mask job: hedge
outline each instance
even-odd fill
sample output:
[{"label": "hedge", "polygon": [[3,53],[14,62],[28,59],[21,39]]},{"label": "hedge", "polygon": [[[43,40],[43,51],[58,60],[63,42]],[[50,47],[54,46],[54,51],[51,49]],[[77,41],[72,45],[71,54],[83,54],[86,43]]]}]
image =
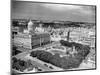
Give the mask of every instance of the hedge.
[{"label": "hedge", "polygon": [[60,41],[61,45],[69,47],[75,46],[75,48],[79,55],[83,56],[81,57],[86,57],[90,51],[90,47],[87,45],[83,45],[78,43],[65,41],[63,40]]},{"label": "hedge", "polygon": [[79,67],[80,63],[81,65],[82,60],[84,60],[87,55],[88,55],[90,51],[90,47],[89,46],[80,44],[73,42],[69,43],[71,42],[67,42],[67,43],[66,45],[66,41],[63,41],[63,45],[64,45],[68,46],[67,45],[70,47],[75,46],[75,48],[77,51],[78,52],[73,54],[75,55],[71,57],[72,56],[66,57],[60,57],[59,54],[55,53],[57,54],[53,55],[49,52],[41,50],[33,51],[31,52],[30,56],[35,57],[36,57],[41,60],[45,62],[50,63],[58,67],[60,67],[64,69],[67,69]]}]

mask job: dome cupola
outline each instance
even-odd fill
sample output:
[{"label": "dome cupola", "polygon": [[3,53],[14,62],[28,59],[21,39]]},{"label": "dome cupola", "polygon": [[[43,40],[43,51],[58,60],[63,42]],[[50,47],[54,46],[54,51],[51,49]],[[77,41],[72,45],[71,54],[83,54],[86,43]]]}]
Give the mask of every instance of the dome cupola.
[{"label": "dome cupola", "polygon": [[33,26],[34,24],[30,18],[30,21],[28,23],[28,29],[29,33],[31,31],[33,31]]}]

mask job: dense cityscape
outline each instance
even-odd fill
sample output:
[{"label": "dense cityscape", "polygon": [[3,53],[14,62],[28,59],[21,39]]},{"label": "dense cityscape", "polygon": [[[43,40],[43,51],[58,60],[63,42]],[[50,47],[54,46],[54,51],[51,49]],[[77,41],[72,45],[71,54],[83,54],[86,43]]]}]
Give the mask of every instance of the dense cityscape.
[{"label": "dense cityscape", "polygon": [[91,70],[96,69],[96,6],[92,5],[65,4],[55,3],[36,2],[32,1],[33,2],[14,0],[12,1],[11,2],[11,74],[14,75],[21,73],[22,75],[26,74],[35,73],[54,72],[68,71],[85,70]]},{"label": "dense cityscape", "polygon": [[28,73],[43,72],[58,71],[71,70],[90,69],[95,69],[96,59],[95,60],[96,55],[96,51],[95,53],[96,48],[96,44],[95,39],[96,39],[95,28],[95,23],[81,22],[63,21],[54,21],[42,20],[24,19],[12,19],[12,40],[12,72],[17,73]]}]

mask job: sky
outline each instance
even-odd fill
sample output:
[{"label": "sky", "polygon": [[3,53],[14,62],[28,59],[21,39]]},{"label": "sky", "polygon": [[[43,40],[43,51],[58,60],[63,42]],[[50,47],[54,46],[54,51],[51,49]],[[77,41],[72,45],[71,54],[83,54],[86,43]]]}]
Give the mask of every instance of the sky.
[{"label": "sky", "polygon": [[22,18],[28,19],[30,18],[36,20],[49,20],[51,21],[56,20],[67,21],[82,22],[88,22],[95,23],[95,6],[90,6],[76,5],[62,4],[58,4],[42,3],[31,2],[23,1],[13,1],[12,4],[11,9],[12,7],[12,14],[11,12],[12,19],[24,19]]}]

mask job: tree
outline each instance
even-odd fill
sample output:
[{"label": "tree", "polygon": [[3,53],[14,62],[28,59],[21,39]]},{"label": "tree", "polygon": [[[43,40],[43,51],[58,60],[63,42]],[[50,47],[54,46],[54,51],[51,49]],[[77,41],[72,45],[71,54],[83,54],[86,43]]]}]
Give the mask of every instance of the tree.
[{"label": "tree", "polygon": [[67,40],[69,43],[70,33],[72,31],[69,30],[67,33]]},{"label": "tree", "polygon": [[61,67],[61,59],[59,55],[60,54],[55,53],[57,54],[53,55],[51,61],[50,59],[50,63],[56,66]]}]

